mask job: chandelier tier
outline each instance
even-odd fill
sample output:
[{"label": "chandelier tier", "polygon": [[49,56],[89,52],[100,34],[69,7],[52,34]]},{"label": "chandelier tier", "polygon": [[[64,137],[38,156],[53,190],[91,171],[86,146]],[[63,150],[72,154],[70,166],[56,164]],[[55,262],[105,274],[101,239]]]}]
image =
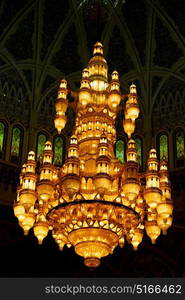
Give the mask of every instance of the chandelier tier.
[{"label": "chandelier tier", "polygon": [[[50,230],[61,251],[65,245],[69,247],[73,246],[76,253],[84,258],[85,265],[89,267],[97,267],[102,257],[112,254],[117,245],[123,247],[125,242],[132,244],[135,251],[142,241],[144,230],[154,244],[161,231],[165,234],[172,223],[172,215],[173,209],[167,164],[165,159],[158,162],[156,150],[152,148],[149,153],[147,172],[143,173],[139,172],[139,167],[135,142],[131,137],[135,129],[135,121],[139,115],[139,109],[136,85],[132,84],[125,104],[123,126],[124,130],[128,137],[126,153],[126,161],[123,165],[114,155],[114,145],[116,140],[115,119],[122,96],[120,90],[119,76],[117,71],[112,72],[110,84],[108,81],[108,68],[107,63],[103,56],[103,46],[98,41],[94,46],[93,56],[82,73],[81,85],[78,94],[76,110],[76,120],[74,132],[70,139],[65,162],[62,167],[55,166],[52,162],[53,151],[51,141],[46,142],[42,157],[42,162],[38,172],[36,169],[35,153],[31,150],[28,154],[28,160],[22,167],[20,178],[20,184],[17,189],[17,200],[14,205],[14,213],[26,235],[32,227],[40,245]],[[65,114],[68,106],[67,96],[68,92],[66,80],[61,80],[55,105],[56,109],[56,114],[54,122],[59,134],[65,126],[67,119]]]}]

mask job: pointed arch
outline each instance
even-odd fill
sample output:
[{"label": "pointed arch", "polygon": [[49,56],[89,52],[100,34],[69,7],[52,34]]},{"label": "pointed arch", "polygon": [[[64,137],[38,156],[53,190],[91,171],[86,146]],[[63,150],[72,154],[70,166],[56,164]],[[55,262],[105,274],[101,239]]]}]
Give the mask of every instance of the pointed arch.
[{"label": "pointed arch", "polygon": [[167,161],[169,158],[169,141],[168,134],[165,132],[160,132],[157,136],[156,140],[157,148],[159,155],[159,159],[161,160],[165,158]]},{"label": "pointed arch", "polygon": [[18,164],[21,163],[22,146],[23,142],[23,132],[24,132],[20,125],[15,125],[12,129],[11,145],[10,158],[11,162]]},{"label": "pointed arch", "polygon": [[177,128],[174,133],[174,144],[175,150],[174,148],[175,160],[175,167],[183,167],[185,164],[185,133],[183,129],[181,128]]},{"label": "pointed arch", "polygon": [[182,98],[184,99],[181,94],[179,90],[177,90],[175,94],[175,102],[177,103],[181,102]]},{"label": "pointed arch", "polygon": [[4,159],[5,154],[6,150],[6,142],[7,128],[7,124],[3,121],[5,120],[0,120],[0,159]]},{"label": "pointed arch", "polygon": [[143,141],[141,137],[137,136],[135,136],[134,139],[136,144],[137,156],[137,160],[140,166],[142,167],[143,163]]},{"label": "pointed arch", "polygon": [[53,140],[53,163],[57,165],[62,165],[62,164],[64,160],[65,149],[65,145],[64,138],[62,136],[56,135]]},{"label": "pointed arch", "polygon": [[160,101],[162,106],[165,106],[166,102],[166,99],[164,95],[162,95],[161,100],[162,101]]},{"label": "pointed arch", "polygon": [[23,99],[24,97],[23,98],[23,93],[22,88],[18,88],[17,95],[18,99]]},{"label": "pointed arch", "polygon": [[173,93],[169,93],[168,100],[166,103],[166,107],[167,106],[171,107],[172,106],[174,102],[174,98],[172,94]]},{"label": "pointed arch", "polygon": [[39,132],[37,136],[36,151],[36,157],[37,161],[41,161],[42,159],[42,155],[44,148],[44,146],[46,142],[48,139],[48,134],[42,131],[43,132]]},{"label": "pointed arch", "polygon": [[8,97],[9,95],[9,87],[8,82],[5,82],[3,86],[3,91],[4,95]]},{"label": "pointed arch", "polygon": [[17,94],[16,89],[14,85],[12,85],[10,89],[10,97],[16,98],[17,96]]},{"label": "pointed arch", "polygon": [[125,161],[125,142],[124,140],[120,138],[120,139],[117,140],[115,146],[115,154],[117,159],[122,163],[126,162]]}]

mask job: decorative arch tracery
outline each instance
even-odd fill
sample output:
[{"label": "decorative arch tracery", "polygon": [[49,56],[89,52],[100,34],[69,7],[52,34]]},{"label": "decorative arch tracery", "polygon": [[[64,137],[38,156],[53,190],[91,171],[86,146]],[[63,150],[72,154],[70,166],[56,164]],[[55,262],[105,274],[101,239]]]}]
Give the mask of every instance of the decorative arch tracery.
[{"label": "decorative arch tracery", "polygon": [[125,141],[123,139],[119,138],[116,142],[115,146],[115,150],[116,158],[122,163],[126,162],[125,161]]},{"label": "decorative arch tracery", "polygon": [[163,131],[159,133],[158,134],[156,139],[158,152],[159,154],[159,158],[160,160],[164,159],[168,160],[169,158],[169,141],[168,134],[165,132]]},{"label": "decorative arch tracery", "polygon": [[58,135],[54,137],[53,142],[53,160],[54,164],[58,165],[62,165],[65,153],[65,144],[64,137],[62,136],[58,136]]},{"label": "decorative arch tracery", "polygon": [[184,117],[185,109],[185,90],[183,90],[185,89],[179,90],[165,94],[162,94],[160,98],[156,102],[154,106],[152,117],[152,121],[154,130],[157,131],[163,128],[168,131],[169,129],[173,130],[175,126],[185,126],[185,121]]},{"label": "decorative arch tracery", "polygon": [[4,120],[0,120],[0,159],[3,159],[5,155],[6,149],[6,144],[5,146],[6,141],[7,129],[7,125]]},{"label": "decorative arch tracery", "polygon": [[48,134],[44,132],[40,132],[37,136],[36,154],[37,161],[41,161],[42,157],[43,149],[44,151],[44,146],[48,138]]},{"label": "decorative arch tracery", "polygon": [[174,133],[174,137],[175,155],[175,167],[183,167],[185,164],[185,134],[184,129],[180,128],[177,128]]},{"label": "decorative arch tracery", "polygon": [[23,92],[22,87],[18,86],[17,88],[14,84],[12,84],[7,81],[3,82],[1,82],[0,88],[0,108],[1,106],[0,114],[12,121],[15,122],[15,121],[20,122],[20,121],[26,126],[28,125],[30,112],[30,103],[27,96],[25,96]]},{"label": "decorative arch tracery", "polygon": [[143,165],[143,142],[141,137],[137,136],[135,136],[134,141],[135,139],[137,153],[138,157],[138,162],[141,168]]},{"label": "decorative arch tracery", "polygon": [[10,154],[10,158],[11,162],[18,164],[22,163],[21,162],[22,147],[23,143],[23,129],[20,125],[16,125],[12,128],[11,145]]}]

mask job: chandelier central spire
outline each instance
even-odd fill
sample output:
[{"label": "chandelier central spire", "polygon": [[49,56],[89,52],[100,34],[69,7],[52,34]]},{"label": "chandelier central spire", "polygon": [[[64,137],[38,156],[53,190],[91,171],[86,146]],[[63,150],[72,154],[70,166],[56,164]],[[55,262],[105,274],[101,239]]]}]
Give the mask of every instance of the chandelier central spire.
[{"label": "chandelier central spire", "polygon": [[[69,247],[73,246],[77,254],[84,257],[85,265],[89,267],[98,267],[101,258],[112,253],[117,245],[123,247],[125,242],[132,244],[135,251],[142,241],[144,230],[154,244],[161,232],[166,233],[172,222],[172,215],[173,207],[171,199],[171,192],[167,167],[167,163],[164,159],[159,164],[155,148],[149,151],[148,168],[145,173],[140,173],[135,142],[132,136],[135,129],[135,121],[140,114],[136,85],[132,83],[124,108],[123,128],[128,137],[126,161],[123,165],[114,155],[114,146],[116,138],[115,120],[122,97],[120,89],[119,75],[117,71],[112,72],[110,82],[108,82],[108,68],[107,63],[103,56],[103,45],[98,41],[94,46],[93,55],[88,64],[87,68],[83,69],[77,100],[75,126],[73,134],[70,139],[65,162],[61,168],[53,165],[52,160],[53,155],[51,142],[46,142],[43,154],[43,159],[38,173],[36,175],[36,168],[35,155],[33,151],[29,151],[27,163],[23,165],[20,177],[20,184],[17,190],[17,200],[14,206],[14,211],[25,234],[32,228],[40,244],[50,230],[61,251],[65,244]],[[67,96],[68,92],[66,80],[61,80],[55,105],[56,113],[54,122],[59,135],[65,126],[67,120],[66,115],[68,104]]]}]

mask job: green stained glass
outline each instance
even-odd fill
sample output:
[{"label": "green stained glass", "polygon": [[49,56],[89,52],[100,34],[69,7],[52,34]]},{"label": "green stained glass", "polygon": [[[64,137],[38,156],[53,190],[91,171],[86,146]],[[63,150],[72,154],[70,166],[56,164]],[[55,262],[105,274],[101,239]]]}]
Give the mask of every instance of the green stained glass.
[{"label": "green stained glass", "polygon": [[135,140],[137,153],[138,157],[138,160],[137,158],[139,165],[142,165],[142,142],[140,138],[136,138]]},{"label": "green stained glass", "polygon": [[124,163],[124,159],[125,161],[124,156],[125,156],[124,153],[125,144],[123,140],[118,140],[116,143],[116,158],[122,163]]},{"label": "green stained glass", "polygon": [[3,148],[4,139],[5,131],[5,125],[4,124],[0,122],[0,152],[2,152]]},{"label": "green stained glass", "polygon": [[46,141],[46,136],[44,134],[40,134],[38,137],[37,144],[37,160],[40,160],[41,159],[44,148]]},{"label": "green stained glass", "polygon": [[179,130],[176,134],[176,151],[177,159],[180,159],[184,157],[185,155],[184,140],[184,135],[183,131],[181,131]]},{"label": "green stained glass", "polygon": [[168,160],[168,139],[167,135],[164,135],[164,134],[160,136],[159,141],[160,158],[160,160],[164,158]]},{"label": "green stained glass", "polygon": [[54,140],[54,164],[62,164],[63,150],[63,141],[61,137],[56,137]]},{"label": "green stained glass", "polygon": [[12,140],[11,149],[11,156],[14,156],[19,157],[20,150],[21,136],[21,130],[19,128],[15,127],[16,128],[13,128]]}]

